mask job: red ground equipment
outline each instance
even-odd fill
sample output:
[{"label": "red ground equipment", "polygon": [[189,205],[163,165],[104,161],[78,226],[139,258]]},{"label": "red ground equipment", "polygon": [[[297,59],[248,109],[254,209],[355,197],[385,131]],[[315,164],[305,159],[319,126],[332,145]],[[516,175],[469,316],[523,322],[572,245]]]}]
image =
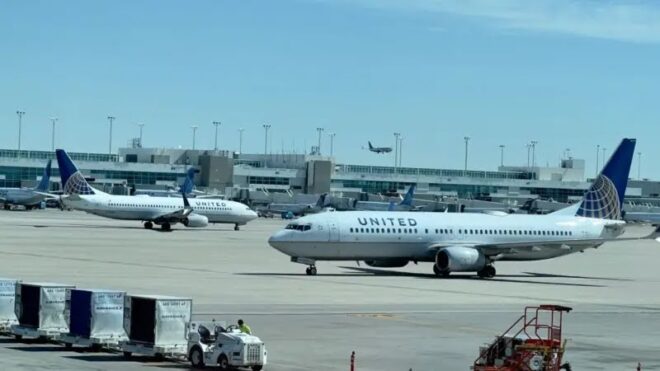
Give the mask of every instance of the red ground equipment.
[{"label": "red ground equipment", "polygon": [[562,363],[565,347],[565,342],[562,338],[562,325],[564,312],[569,313],[573,308],[555,305],[542,305],[526,307],[523,315],[508,329],[491,344],[480,349],[480,354],[472,367],[473,371],[557,371],[563,369],[570,371],[570,365]]}]

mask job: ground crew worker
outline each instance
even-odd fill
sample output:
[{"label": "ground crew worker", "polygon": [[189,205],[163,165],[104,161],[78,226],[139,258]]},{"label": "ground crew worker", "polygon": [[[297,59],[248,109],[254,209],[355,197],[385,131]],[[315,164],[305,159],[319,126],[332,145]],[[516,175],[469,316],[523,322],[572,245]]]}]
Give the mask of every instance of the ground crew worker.
[{"label": "ground crew worker", "polygon": [[241,319],[238,320],[238,325],[239,329],[242,333],[251,334],[251,329],[247,324],[243,323],[245,322]]}]

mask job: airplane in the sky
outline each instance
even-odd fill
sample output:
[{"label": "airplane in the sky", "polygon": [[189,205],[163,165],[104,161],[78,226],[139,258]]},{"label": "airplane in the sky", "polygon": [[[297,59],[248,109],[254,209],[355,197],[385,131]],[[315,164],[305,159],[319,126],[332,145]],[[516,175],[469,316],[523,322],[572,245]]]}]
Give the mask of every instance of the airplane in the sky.
[{"label": "airplane in the sky", "polygon": [[496,273],[494,263],[498,261],[525,261],[549,259],[598,247],[607,241],[627,239],[621,236],[625,223],[622,219],[622,204],[635,147],[636,139],[624,139],[580,202],[548,215],[405,212],[352,211],[318,214],[301,218],[272,235],[268,241],[271,246],[291,257],[291,261],[308,265],[306,274],[316,275],[316,261],[364,261],[371,267],[401,268],[411,262],[432,262],[434,274],[445,277],[454,272],[476,272],[479,277],[486,278],[494,277]]},{"label": "airplane in the sky", "polygon": [[211,223],[221,223],[234,224],[236,231],[241,226],[256,218],[257,214],[244,204],[232,201],[207,199],[193,199],[169,197],[131,196],[121,196],[104,193],[91,187],[64,150],[57,149],[56,153],[64,194],[61,199],[65,206],[108,218],[126,220],[143,220],[145,229],[152,229],[154,225],[160,225],[162,230],[170,230],[173,224],[180,223],[188,227],[204,227]]},{"label": "airplane in the sky", "polygon": [[388,153],[392,151],[392,148],[390,147],[374,147],[370,141],[368,142],[369,148],[368,146],[369,151],[380,154],[383,153]]},{"label": "airplane in the sky", "polygon": [[45,168],[41,179],[37,186],[33,188],[0,188],[0,200],[4,205],[4,210],[10,210],[12,205],[24,206],[28,210],[39,207],[42,202],[50,198],[56,198],[57,196],[48,194],[51,171],[51,160],[49,160]]},{"label": "airplane in the sky", "polygon": [[355,204],[355,210],[359,210],[364,211],[368,210],[371,211],[414,211],[416,210],[413,206],[414,193],[416,186],[412,184],[403,198],[399,203],[392,202],[372,201],[357,201]]}]

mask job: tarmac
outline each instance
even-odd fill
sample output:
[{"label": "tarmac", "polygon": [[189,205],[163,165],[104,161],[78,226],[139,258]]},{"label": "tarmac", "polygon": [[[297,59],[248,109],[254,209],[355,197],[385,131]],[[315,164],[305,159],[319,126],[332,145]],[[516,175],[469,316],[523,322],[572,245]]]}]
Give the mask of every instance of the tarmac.
[{"label": "tarmac", "polygon": [[[498,274],[494,279],[484,280],[460,274],[447,279],[434,278],[431,264],[410,265],[399,269],[380,269],[353,262],[319,262],[317,276],[305,276],[305,266],[289,262],[289,258],[268,246],[267,237],[287,222],[277,219],[255,220],[236,232],[230,224],[195,230],[176,225],[171,233],[144,229],[139,222],[110,220],[78,212],[50,210],[0,212],[0,276],[30,281],[66,282],[82,287],[117,289],[133,294],[158,294],[193,297],[193,318],[232,322],[242,317],[265,342],[268,350],[268,371],[348,370],[351,352],[356,351],[356,371],[469,370],[480,347],[508,328],[521,314],[525,305],[560,304],[575,308],[565,319],[564,335],[568,338],[566,358],[576,370],[634,370],[640,361],[643,370],[660,369],[660,244],[654,241],[614,242],[580,253],[548,261],[496,263]],[[188,362],[158,362],[139,355],[128,360],[116,353],[64,349],[62,345],[18,342],[12,337],[0,337],[0,370],[90,370],[189,369]]]}]

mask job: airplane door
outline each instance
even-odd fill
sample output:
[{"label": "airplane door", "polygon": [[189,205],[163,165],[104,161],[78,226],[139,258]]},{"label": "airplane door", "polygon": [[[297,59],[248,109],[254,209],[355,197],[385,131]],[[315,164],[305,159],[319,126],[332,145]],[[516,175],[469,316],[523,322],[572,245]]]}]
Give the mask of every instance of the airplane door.
[{"label": "airplane door", "polygon": [[330,223],[329,234],[330,232],[329,238],[331,242],[338,242],[339,240],[339,230],[337,224],[333,222]]}]

